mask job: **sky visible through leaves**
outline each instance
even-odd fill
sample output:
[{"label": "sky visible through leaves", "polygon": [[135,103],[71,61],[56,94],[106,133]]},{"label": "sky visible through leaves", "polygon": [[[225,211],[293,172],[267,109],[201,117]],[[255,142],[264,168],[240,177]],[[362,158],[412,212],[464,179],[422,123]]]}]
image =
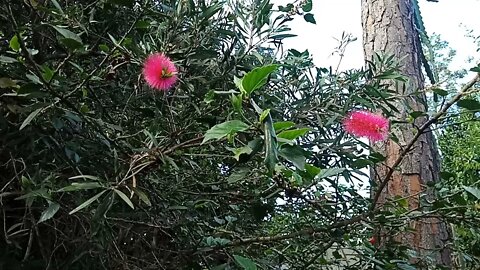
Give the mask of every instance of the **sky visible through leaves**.
[{"label": "sky visible through leaves", "polygon": [[[313,7],[313,12],[317,21],[316,25],[300,20],[291,21],[292,32],[299,36],[285,40],[285,47],[300,50],[308,49],[313,55],[314,61],[317,66],[336,66],[340,56],[331,54],[338,45],[338,41],[341,37],[343,32],[351,34],[358,39],[348,46],[339,70],[361,67],[363,63],[361,16],[361,1],[343,0],[315,0]],[[464,68],[466,60],[470,57],[474,57],[473,63],[480,61],[480,53],[476,51],[477,47],[472,39],[465,36],[472,29],[474,37],[480,35],[480,26],[478,16],[478,10],[480,10],[480,0],[464,0],[460,1],[444,0],[437,2],[428,2],[424,0],[418,0],[425,25],[428,34],[440,34],[442,39],[448,41],[453,49],[457,50],[457,56],[453,59],[451,69]],[[288,3],[288,0],[276,0],[272,2],[278,5]]]}]

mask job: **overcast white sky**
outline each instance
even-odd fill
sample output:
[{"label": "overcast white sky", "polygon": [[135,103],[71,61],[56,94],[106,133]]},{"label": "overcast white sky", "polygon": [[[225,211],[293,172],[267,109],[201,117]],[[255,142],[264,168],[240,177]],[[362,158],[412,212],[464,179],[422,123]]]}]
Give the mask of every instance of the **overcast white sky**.
[{"label": "overcast white sky", "polygon": [[[338,55],[331,56],[338,44],[338,40],[344,32],[352,34],[357,40],[349,45],[339,70],[363,67],[364,61],[362,43],[361,12],[361,0],[313,0],[313,11],[317,24],[306,23],[302,18],[297,18],[290,23],[293,33],[299,36],[287,39],[284,41],[285,49],[293,48],[301,51],[308,49],[313,56],[316,65],[322,67],[336,67],[339,59]],[[467,57],[474,57],[477,63],[480,58],[480,52],[476,52],[477,48],[472,39],[465,36],[468,30],[473,30],[476,37],[480,34],[480,0],[440,0],[436,3],[419,0],[420,7],[426,30],[429,35],[435,33],[441,35],[442,40],[448,41],[451,47],[457,51],[457,55],[450,67],[454,69],[469,68],[475,64],[466,64]],[[276,5],[285,5],[292,0],[271,0]],[[368,197],[368,190],[363,190],[362,194]]]},{"label": "overcast white sky", "polygon": [[[360,0],[313,0],[313,12],[317,21],[316,25],[305,22],[302,18],[298,18],[291,22],[292,31],[299,36],[285,40],[285,47],[300,50],[308,49],[313,55],[315,64],[319,66],[335,66],[338,62],[338,56],[330,56],[334,49],[339,44],[334,38],[340,38],[344,31],[358,38],[358,40],[349,45],[340,69],[358,68],[364,65],[363,59],[361,19]],[[442,39],[448,41],[453,49],[457,49],[457,56],[452,64],[452,68],[470,67],[464,63],[470,55],[480,60],[480,56],[472,39],[465,37],[468,29],[474,30],[475,35],[480,35],[480,0],[441,0],[437,3],[424,0],[419,0],[421,11],[428,34],[436,33],[441,35]],[[292,0],[274,0],[275,5],[288,3]]]}]

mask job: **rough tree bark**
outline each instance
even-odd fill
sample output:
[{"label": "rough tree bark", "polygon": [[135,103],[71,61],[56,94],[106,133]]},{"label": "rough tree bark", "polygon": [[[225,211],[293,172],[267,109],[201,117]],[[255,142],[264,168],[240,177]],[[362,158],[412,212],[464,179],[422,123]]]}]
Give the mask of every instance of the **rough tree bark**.
[{"label": "rough tree bark", "polygon": [[[403,85],[396,85],[395,90],[402,95],[407,95],[424,88],[424,79],[421,69],[420,51],[421,47],[414,23],[414,17],[411,0],[362,0],[363,45],[366,59],[370,61],[375,52],[381,54],[393,54],[400,63],[402,73],[410,79]],[[389,198],[396,196],[408,197],[409,208],[414,209],[420,206],[420,194],[426,194],[430,198],[434,195],[426,188],[426,184],[431,181],[435,182],[439,180],[439,169],[440,165],[436,145],[432,133],[427,130],[418,140],[389,180],[381,194],[377,203],[377,208]],[[439,219],[431,218],[420,219],[409,224],[415,230],[411,233],[400,233],[394,239],[414,249],[420,255],[413,261],[421,263],[420,258],[426,258],[430,256],[434,261],[447,267],[451,266],[451,252],[446,245],[449,238],[448,226]],[[380,183],[386,176],[388,171],[398,157],[404,145],[415,135],[416,131],[413,125],[399,125],[392,130],[399,140],[398,144],[390,140],[374,146],[375,150],[387,157],[385,164],[378,166],[371,171],[375,174],[375,180]],[[426,111],[426,99],[423,94],[399,100],[397,106],[401,112],[395,116],[400,119],[406,119],[410,111]],[[415,124],[420,127],[427,119],[416,118]]]}]

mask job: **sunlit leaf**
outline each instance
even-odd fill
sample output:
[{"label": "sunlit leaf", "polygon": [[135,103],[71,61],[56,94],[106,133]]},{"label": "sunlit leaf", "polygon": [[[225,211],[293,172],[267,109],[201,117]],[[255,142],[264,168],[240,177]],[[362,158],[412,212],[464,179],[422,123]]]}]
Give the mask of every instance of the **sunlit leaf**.
[{"label": "sunlit leaf", "polygon": [[464,186],[464,190],[476,197],[478,199],[480,199],[480,189],[473,187]]},{"label": "sunlit leaf", "polygon": [[317,174],[317,178],[321,179],[337,175],[345,171],[345,168],[328,168],[326,169],[322,169],[318,175]]},{"label": "sunlit leaf", "polygon": [[53,202],[51,203],[50,203],[49,207],[43,211],[38,221],[38,223],[44,222],[45,221],[51,218],[57,213],[60,208],[60,205],[57,203]]},{"label": "sunlit leaf", "polygon": [[102,187],[98,182],[85,182],[81,183],[72,183],[68,186],[62,188],[57,191],[59,192],[65,192],[76,191],[81,190],[94,189]]},{"label": "sunlit leaf", "polygon": [[246,131],[249,127],[250,126],[241,121],[237,120],[231,120],[214,126],[205,133],[204,139],[202,142],[202,144],[210,140],[219,139],[226,137],[228,135],[232,135],[236,133],[237,132]]},{"label": "sunlit leaf", "polygon": [[268,66],[259,67],[254,69],[245,75],[241,81],[242,83],[243,90],[249,95],[255,90],[261,88],[267,81],[268,76],[275,71],[278,67],[278,65],[266,65]]},{"label": "sunlit leaf", "polygon": [[16,36],[15,34],[11,40],[10,40],[9,44],[11,49],[17,52],[20,50],[20,44],[18,38],[17,34]]},{"label": "sunlit leaf", "polygon": [[21,130],[26,127],[26,126],[30,124],[30,123],[39,113],[43,111],[44,108],[39,108],[30,113],[27,117],[23,122],[19,129],[20,130]]}]

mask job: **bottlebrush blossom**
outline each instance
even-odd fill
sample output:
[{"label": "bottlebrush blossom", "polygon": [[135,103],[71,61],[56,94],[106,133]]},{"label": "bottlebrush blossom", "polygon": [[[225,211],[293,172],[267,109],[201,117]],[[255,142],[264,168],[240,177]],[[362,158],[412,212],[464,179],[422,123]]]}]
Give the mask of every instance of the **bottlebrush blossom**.
[{"label": "bottlebrush blossom", "polygon": [[350,113],[349,113],[343,122],[344,129],[349,133],[355,136],[364,137],[369,138],[372,142],[385,140],[388,137],[389,123],[388,119],[384,118],[383,116],[374,114],[367,111],[355,111]]},{"label": "bottlebrush blossom", "polygon": [[173,62],[168,57],[161,53],[156,53],[148,56],[144,63],[143,72],[144,77],[149,86],[159,90],[166,91],[172,87],[176,83],[177,79],[177,69]]}]

